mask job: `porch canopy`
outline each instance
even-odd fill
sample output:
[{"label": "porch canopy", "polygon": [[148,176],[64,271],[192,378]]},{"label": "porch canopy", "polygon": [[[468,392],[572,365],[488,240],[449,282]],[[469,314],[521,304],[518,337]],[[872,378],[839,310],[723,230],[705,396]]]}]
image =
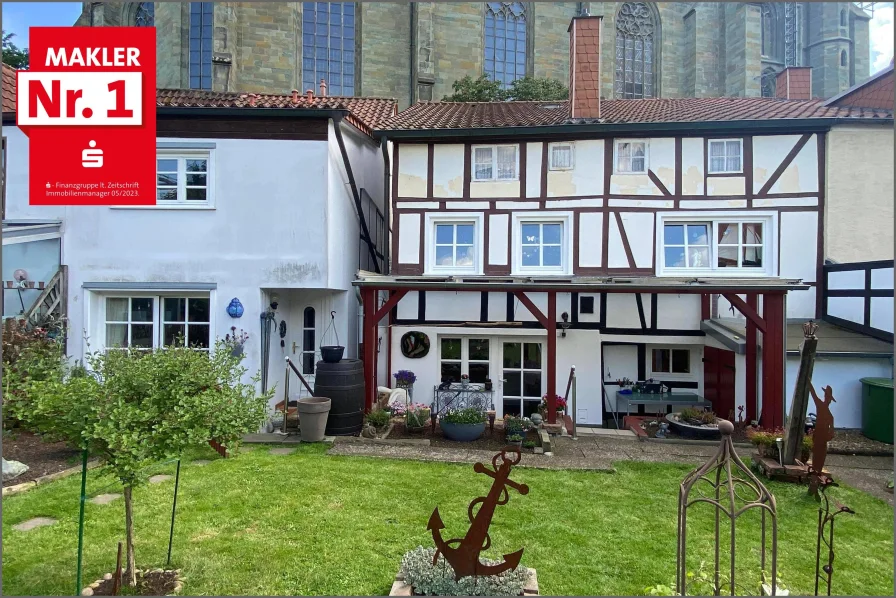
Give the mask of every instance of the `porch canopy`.
[{"label": "porch canopy", "polygon": [[[763,396],[762,425],[770,427],[782,426],[784,418],[785,358],[785,296],[788,291],[809,289],[809,285],[800,280],[769,277],[731,278],[668,277],[584,276],[393,276],[360,271],[353,284],[360,288],[363,306],[363,359],[365,383],[365,411],[372,409],[376,396],[377,325],[409,291],[488,292],[513,293],[547,332],[546,378],[549,398],[548,416],[550,423],[555,423],[556,414],[553,397],[557,391],[556,350],[557,334],[556,293],[626,293],[697,294],[701,296],[701,320],[710,319],[710,295],[721,294],[745,316],[747,324],[746,386],[747,416],[757,413],[756,373],[757,331],[763,333]],[[528,297],[526,293],[542,293],[547,295],[547,313],[543,313]],[[388,293],[380,306],[376,299],[380,292]],[[760,294],[763,298],[761,316],[758,307]]]}]

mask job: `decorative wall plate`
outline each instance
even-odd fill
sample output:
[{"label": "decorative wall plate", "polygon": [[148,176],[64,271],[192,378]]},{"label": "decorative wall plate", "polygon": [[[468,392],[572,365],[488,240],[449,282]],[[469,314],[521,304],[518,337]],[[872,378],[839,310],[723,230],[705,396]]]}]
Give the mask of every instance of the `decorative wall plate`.
[{"label": "decorative wall plate", "polygon": [[401,337],[400,344],[402,355],[408,358],[421,358],[427,355],[430,349],[430,340],[426,334],[418,331],[411,331],[406,333]]}]

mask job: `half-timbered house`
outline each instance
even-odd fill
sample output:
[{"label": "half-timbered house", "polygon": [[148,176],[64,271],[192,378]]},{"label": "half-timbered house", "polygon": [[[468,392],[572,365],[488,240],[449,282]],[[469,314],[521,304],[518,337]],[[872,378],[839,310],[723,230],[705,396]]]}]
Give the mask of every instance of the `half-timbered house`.
[{"label": "half-timbered house", "polygon": [[[363,340],[369,404],[375,388],[377,326],[388,324],[388,370],[411,369],[417,374],[416,396],[425,401],[442,381],[492,382],[496,414],[533,413],[544,395],[564,395],[571,366],[577,370],[576,424],[597,425],[624,409],[617,404],[617,381],[654,379],[679,392],[687,389],[711,402],[715,412],[725,418],[743,405],[746,419],[781,426],[785,415],[785,322],[819,317],[824,256],[824,214],[829,131],[837,127],[893,127],[892,110],[825,105],[809,98],[808,69],[786,70],[779,77],[780,98],[711,98],[600,100],[598,90],[600,17],[576,17],[570,25],[570,100],[554,102],[418,103],[380,125],[377,136],[388,141],[390,174],[391,274],[360,273],[356,283],[364,298]],[[406,356],[399,341],[407,332],[423,332],[431,342],[428,354]],[[716,325],[714,317],[743,316],[745,340]]]}]

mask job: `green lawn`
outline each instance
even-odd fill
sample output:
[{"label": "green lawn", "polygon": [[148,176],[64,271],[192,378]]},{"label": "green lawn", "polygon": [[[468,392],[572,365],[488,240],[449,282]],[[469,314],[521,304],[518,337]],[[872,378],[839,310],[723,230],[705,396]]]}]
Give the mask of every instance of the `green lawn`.
[{"label": "green lawn", "polygon": [[[432,545],[425,528],[433,507],[438,505],[446,525],[445,538],[464,535],[467,503],[487,490],[489,480],[466,465],[326,456],[322,446],[303,446],[292,456],[271,456],[267,447],[248,446],[236,459],[215,460],[205,467],[183,465],[172,565],[183,569],[186,595],[386,595],[402,554],[417,545]],[[537,569],[541,593],[557,595],[619,595],[643,593],[645,587],[674,580],[677,486],[689,467],[622,462],[615,473],[515,469],[512,478],[531,487],[527,497],[512,492],[508,506],[499,507],[492,526],[493,558],[525,546],[523,564]],[[72,594],[75,585],[79,475],[3,500],[3,594]],[[893,589],[893,511],[886,503],[855,490],[842,488],[831,491],[859,514],[838,516],[836,535],[837,556],[833,593],[844,595],[890,595]],[[806,496],[805,487],[771,484],[779,509],[779,571],[792,594],[813,594],[817,504]],[[145,568],[165,565],[173,480],[135,491],[138,566]],[[86,504],[85,584],[113,569],[117,542],[124,539],[123,501],[104,506]],[[738,532],[738,563],[757,571],[755,535]],[[708,518],[695,517],[689,540],[695,564],[708,546],[696,530],[708,530]],[[24,533],[13,530],[12,525],[36,516],[56,517],[58,524]],[[109,492],[110,480],[92,474],[88,481],[88,493]],[[162,468],[173,474],[173,464]]]}]

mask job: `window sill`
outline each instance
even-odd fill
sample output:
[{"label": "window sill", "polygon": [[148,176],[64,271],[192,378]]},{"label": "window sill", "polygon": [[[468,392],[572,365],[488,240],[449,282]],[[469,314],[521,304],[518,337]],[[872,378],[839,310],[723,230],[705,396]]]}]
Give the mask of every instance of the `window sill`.
[{"label": "window sill", "polygon": [[519,182],[519,177],[511,179],[494,179],[480,180],[474,179],[470,182],[474,184],[477,183],[504,183]]},{"label": "window sill", "polygon": [[708,172],[706,176],[713,177],[739,176],[744,176],[743,171],[732,171],[730,172]]},{"label": "window sill", "polygon": [[722,278],[777,278],[780,276],[764,271],[745,271],[741,270],[724,268],[720,270],[699,270],[695,269],[667,270],[658,271],[657,276],[662,277],[673,277]]},{"label": "window sill", "polygon": [[124,205],[120,206],[110,206],[111,209],[120,210],[160,210],[203,211],[214,211],[217,207],[206,205],[202,206],[182,205],[160,205],[129,206]]},{"label": "window sill", "polygon": [[636,175],[643,176],[648,174],[648,170],[644,170],[646,171],[632,172],[613,172],[613,175],[620,176],[627,176]]}]

